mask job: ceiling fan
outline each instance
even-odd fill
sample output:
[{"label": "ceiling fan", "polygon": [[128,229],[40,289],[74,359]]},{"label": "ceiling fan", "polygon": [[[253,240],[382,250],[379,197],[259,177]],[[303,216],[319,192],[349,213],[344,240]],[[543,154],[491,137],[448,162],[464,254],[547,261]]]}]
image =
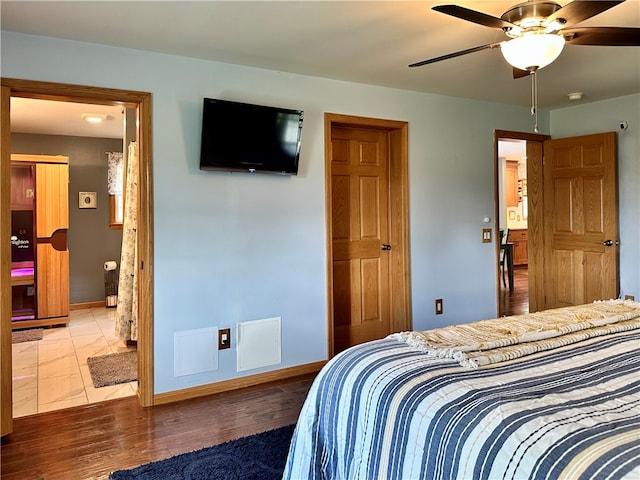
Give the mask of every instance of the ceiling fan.
[{"label": "ceiling fan", "polygon": [[488,49],[500,47],[504,57],[513,67],[514,79],[526,76],[552,63],[560,54],[565,44],[574,45],[615,46],[640,46],[640,28],[628,27],[573,27],[578,23],[597,15],[625,1],[626,0],[574,0],[563,6],[553,1],[543,0],[529,0],[509,8],[500,18],[457,5],[445,5],[433,6],[433,10],[488,27],[502,30],[509,38],[504,41],[482,45],[414,63],[408,67],[417,67]]},{"label": "ceiling fan", "polygon": [[513,68],[513,78],[531,76],[532,81],[531,100],[531,114],[535,116],[534,132],[538,132],[537,109],[537,71],[555,61],[563,50],[565,44],[601,46],[640,46],[640,28],[630,27],[573,27],[578,23],[595,16],[625,1],[626,0],[573,0],[563,6],[553,1],[545,0],[529,0],[512,7],[502,14],[500,18],[457,5],[445,5],[433,6],[433,10],[467,21],[503,31],[509,38],[503,41],[478,46],[410,64],[409,67],[418,67],[480,51],[500,47],[504,57]]}]

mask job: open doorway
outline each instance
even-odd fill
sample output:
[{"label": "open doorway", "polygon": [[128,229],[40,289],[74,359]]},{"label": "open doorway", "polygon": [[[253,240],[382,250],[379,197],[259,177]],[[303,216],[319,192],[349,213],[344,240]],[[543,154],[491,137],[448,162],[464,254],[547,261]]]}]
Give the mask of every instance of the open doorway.
[{"label": "open doorway", "polygon": [[512,315],[529,313],[528,283],[528,201],[526,140],[514,138],[498,138],[498,145],[498,221],[500,236],[499,269],[500,273],[499,288],[500,315]]},{"label": "open doorway", "polygon": [[[497,241],[495,249],[496,267],[496,308],[499,316],[538,311],[542,296],[542,281],[541,270],[543,266],[542,249],[542,200],[543,144],[550,136],[540,134],[501,130],[494,130],[494,143],[495,229],[495,238],[500,240],[500,230],[507,227],[509,219],[509,211],[513,211],[515,226],[522,226],[526,214],[526,259],[515,260],[522,265],[526,261],[526,270],[521,268],[519,273],[526,273],[526,282],[522,282],[521,300],[509,289],[507,269],[504,284],[502,278],[503,266],[501,261],[503,257],[502,241]],[[507,208],[502,181],[506,176],[507,157],[512,155],[518,163],[526,156],[525,169],[518,172],[527,183],[520,182],[521,191],[518,192],[518,174],[515,169],[509,171],[514,175],[515,189],[511,194],[515,196],[515,206]],[[518,269],[514,266],[511,270],[514,274],[513,281],[515,290]],[[510,145],[519,148],[512,154],[505,149]],[[504,147],[502,160],[500,156],[500,145]],[[515,306],[509,306],[507,302],[513,302]],[[521,214],[519,224],[517,214]],[[504,171],[500,168],[504,162]],[[514,303],[519,303],[517,309]],[[526,151],[522,154],[521,148]]]},{"label": "open doorway", "polygon": [[[153,271],[152,244],[152,209],[153,203],[151,173],[151,93],[16,79],[2,78],[2,120],[1,124],[2,150],[0,165],[2,182],[0,182],[0,208],[1,212],[0,231],[10,237],[10,155],[11,151],[10,112],[10,98],[15,97],[55,100],[78,103],[92,103],[104,105],[114,105],[134,109],[136,113],[136,139],[139,165],[137,203],[139,207],[137,223],[138,227],[137,247],[138,251],[137,273],[139,277],[138,286],[139,298],[144,299],[138,303],[138,341],[137,356],[138,384],[137,395],[141,406],[153,405],[153,344],[152,339],[153,309],[152,275]],[[9,249],[2,249],[0,280],[2,301],[0,305],[0,330],[2,387],[0,391],[0,435],[6,435],[13,430],[12,414],[11,349],[11,290],[9,286],[11,258]]]},{"label": "open doorway", "polygon": [[[135,122],[125,122],[127,108],[120,106],[11,97],[11,197],[12,235],[19,238],[18,246],[31,248],[15,248],[12,240],[12,281],[27,278],[14,275],[23,272],[31,272],[30,279],[22,289],[12,285],[12,335],[23,340],[12,345],[13,418],[133,395],[138,391],[134,376],[101,378],[98,371],[90,372],[90,365],[116,358],[131,362],[132,355],[115,355],[136,350],[136,343],[123,341],[116,333],[116,302],[106,305],[107,278],[117,289],[117,268],[103,272],[103,265],[120,265],[122,238],[122,214],[115,211],[123,203],[110,201],[113,196],[122,198],[123,176],[116,171],[122,170],[123,152],[128,140],[135,141]],[[59,232],[62,227],[67,241],[59,246],[66,259],[53,263],[40,253],[48,253],[42,244],[51,231]],[[41,175],[54,168],[65,168],[64,183],[55,191],[61,198],[47,198],[53,193],[52,182],[41,180]],[[22,224],[14,221],[33,211],[35,228],[23,229]],[[35,171],[32,184],[27,186],[16,173],[27,168]],[[14,268],[23,257],[28,254],[31,268]],[[52,303],[65,314],[63,319],[52,310]],[[60,158],[65,160],[63,165],[50,163]]]}]

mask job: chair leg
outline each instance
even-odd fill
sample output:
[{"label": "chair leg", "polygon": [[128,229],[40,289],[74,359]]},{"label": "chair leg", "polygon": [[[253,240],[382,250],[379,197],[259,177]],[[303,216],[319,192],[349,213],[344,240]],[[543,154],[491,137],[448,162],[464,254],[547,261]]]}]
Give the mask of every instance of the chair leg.
[{"label": "chair leg", "polygon": [[503,258],[502,265],[502,277],[503,285],[506,289],[505,271],[505,263],[506,263],[504,259]]}]

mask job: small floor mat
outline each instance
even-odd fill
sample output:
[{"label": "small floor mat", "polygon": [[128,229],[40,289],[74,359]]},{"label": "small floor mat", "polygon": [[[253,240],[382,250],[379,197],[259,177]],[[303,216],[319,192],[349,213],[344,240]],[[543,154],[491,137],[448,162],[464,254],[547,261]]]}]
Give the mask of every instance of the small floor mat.
[{"label": "small floor mat", "polygon": [[12,331],[12,343],[14,344],[32,341],[38,341],[43,339],[43,329],[39,328],[35,328],[37,329],[32,329]]},{"label": "small floor mat", "polygon": [[137,350],[87,358],[87,363],[95,389],[96,388],[130,382],[137,380]]}]

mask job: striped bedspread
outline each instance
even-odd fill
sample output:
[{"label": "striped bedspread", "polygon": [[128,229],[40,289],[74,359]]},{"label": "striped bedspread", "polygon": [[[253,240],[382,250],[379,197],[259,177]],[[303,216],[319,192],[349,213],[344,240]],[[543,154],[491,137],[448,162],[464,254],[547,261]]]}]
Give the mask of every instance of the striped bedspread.
[{"label": "striped bedspread", "polygon": [[477,479],[640,479],[640,329],[602,335],[508,361],[466,368],[453,359],[428,355],[421,349],[394,338],[379,340],[351,348],[334,357],[316,378],[301,412],[292,441],[283,478],[292,480],[315,479],[396,479],[400,480]]}]

